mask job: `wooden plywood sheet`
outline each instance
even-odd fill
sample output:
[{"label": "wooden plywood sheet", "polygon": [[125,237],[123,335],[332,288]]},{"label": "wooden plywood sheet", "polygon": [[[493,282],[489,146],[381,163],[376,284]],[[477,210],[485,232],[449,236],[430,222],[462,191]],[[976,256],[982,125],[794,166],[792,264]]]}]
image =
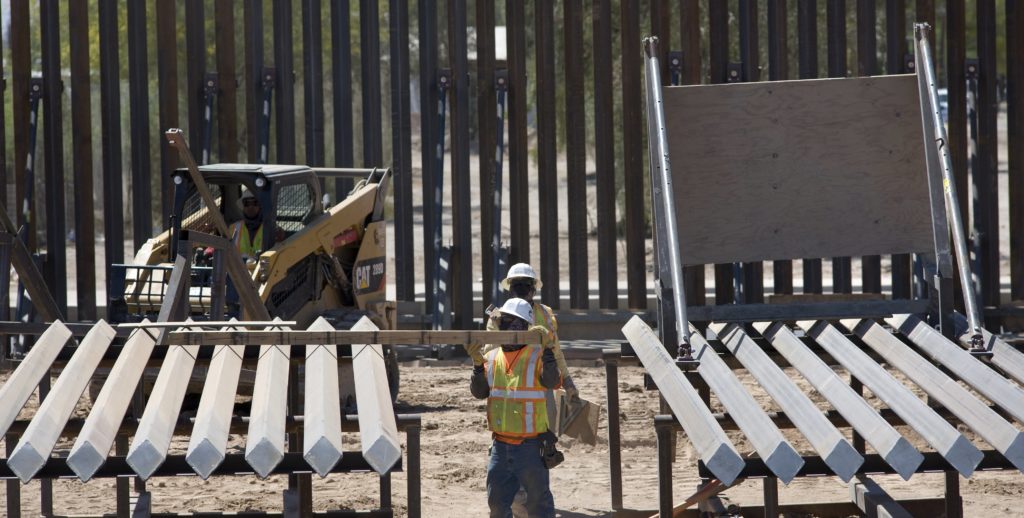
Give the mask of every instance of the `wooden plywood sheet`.
[{"label": "wooden plywood sheet", "polygon": [[664,88],[664,97],[671,164],[682,255],[685,265],[746,261],[919,252],[933,249],[919,104],[915,76],[896,76],[790,81]]}]

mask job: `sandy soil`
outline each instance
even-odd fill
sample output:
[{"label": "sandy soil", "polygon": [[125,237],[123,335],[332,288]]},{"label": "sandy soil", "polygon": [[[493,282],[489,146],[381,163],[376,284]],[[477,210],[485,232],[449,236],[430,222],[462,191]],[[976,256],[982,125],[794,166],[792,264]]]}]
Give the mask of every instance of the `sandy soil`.
[{"label": "sandy soil", "polygon": [[[405,365],[405,380],[397,411],[422,414],[423,516],[484,516],[487,511],[485,486],[486,458],[489,436],[485,429],[483,404],[468,393],[469,366],[419,367]],[[656,441],[652,421],[658,409],[658,394],[642,390],[642,370],[638,367],[619,367],[624,499],[625,509],[657,509]],[[153,512],[248,511],[281,511],[286,478],[279,476],[263,480],[253,476],[215,477],[205,482],[197,477],[152,478],[146,486],[153,496]],[[566,463],[552,471],[552,487],[560,517],[611,516],[606,415],[602,415],[600,440],[594,447],[565,438],[560,444],[566,455]],[[1024,505],[1024,478],[1013,472],[983,472],[961,481],[965,516],[1012,515]],[[333,474],[314,482],[314,509],[370,509],[378,506],[378,480],[374,474]],[[58,513],[77,514],[111,513],[115,510],[113,480],[99,480],[83,484],[75,479],[55,482],[54,507]],[[847,500],[849,488],[836,477],[797,479],[788,486],[780,486],[779,496],[781,504]],[[896,498],[918,498],[942,496],[942,474],[924,474],[905,482],[893,475],[874,478]],[[584,397],[605,405],[605,369],[595,362],[577,361],[571,368]],[[684,438],[673,471],[676,501],[680,501],[696,487],[696,456]],[[761,482],[748,480],[724,492],[730,502],[741,506],[761,504]],[[407,474],[397,472],[393,477],[393,498],[399,516],[407,511]],[[39,513],[39,482],[23,485],[25,515]],[[765,408],[772,409],[769,399],[745,375],[741,376]],[[788,433],[793,444],[802,454],[811,454],[809,447],[796,433]],[[730,433],[741,453],[752,449],[739,432]],[[187,437],[177,437],[171,449],[182,454],[187,446]],[[347,449],[358,449],[358,434],[346,434]],[[924,443],[913,432],[903,428],[901,432],[919,446]],[[234,452],[245,451],[240,437],[232,436]],[[77,414],[84,416],[88,397],[84,396]],[[34,401],[21,417],[30,417],[35,406]],[[59,447],[70,448],[69,441]],[[824,406],[821,397],[814,400]]]}]

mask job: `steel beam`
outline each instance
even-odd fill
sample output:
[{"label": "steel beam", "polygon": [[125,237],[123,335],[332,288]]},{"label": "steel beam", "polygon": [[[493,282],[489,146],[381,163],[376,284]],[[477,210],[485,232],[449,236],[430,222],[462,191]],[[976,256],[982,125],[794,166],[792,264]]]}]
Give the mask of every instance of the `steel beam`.
[{"label": "steel beam", "polygon": [[126,414],[144,370],[154,348],[156,337],[151,330],[141,328],[135,330],[124,345],[99,394],[95,399],[90,412],[68,456],[67,463],[83,482],[90,480],[97,470],[103,465],[117,435],[122,421]]},{"label": "steel beam", "polygon": [[[401,448],[385,370],[382,348],[380,344],[352,344],[353,368],[363,456],[378,473],[383,474],[389,471],[393,465],[401,459]],[[370,319],[364,316],[351,329],[359,331],[368,331],[377,329]]]},{"label": "steel beam", "polygon": [[923,460],[923,456],[904,438],[869,404],[846,383],[782,323],[759,322],[754,324],[755,328],[772,343],[773,347],[787,359],[808,381],[879,454],[904,480],[908,480]]},{"label": "steel beam", "polygon": [[[452,75],[452,86],[449,109],[451,116],[450,124],[451,144],[450,150],[452,201],[451,215],[452,227],[452,243],[451,300],[454,311],[454,324],[457,328],[468,329],[473,325],[473,294],[474,264],[472,250],[472,218],[470,206],[470,115],[469,102],[471,96],[469,78],[467,21],[466,14],[466,0],[448,0],[450,59]],[[557,274],[558,270],[557,261],[551,272],[545,273],[542,261],[541,276]],[[557,297],[545,300],[557,307]],[[542,11],[541,4],[534,8]]]},{"label": "steel beam", "polygon": [[[701,23],[700,2],[696,0],[682,0],[680,4],[680,31],[682,43],[682,63],[679,84],[690,85],[701,83]],[[704,265],[696,265],[683,268],[685,293],[687,304],[694,306],[705,306],[705,284]],[[656,278],[660,272],[655,271]]]},{"label": "steel beam", "polygon": [[913,516],[890,496],[876,483],[866,476],[859,475],[856,481],[850,482],[849,486],[851,499],[865,515],[880,518],[909,518]]},{"label": "steel beam", "polygon": [[[247,150],[247,158],[250,163],[259,163],[261,141],[260,135],[264,130],[261,126],[261,114],[264,100],[262,89],[262,80],[264,61],[264,9],[262,0],[250,0],[243,3],[243,14],[245,85],[245,111],[247,136],[246,140]],[[347,133],[346,137],[351,138],[351,133]],[[351,68],[347,66],[346,73]]]},{"label": "steel beam", "polygon": [[[30,84],[32,72],[31,39],[32,24],[30,18],[30,0],[14,0],[9,2],[10,23],[7,27],[7,40],[10,46],[11,70],[11,94],[14,154],[13,159],[16,203],[21,203],[25,198],[27,184],[25,175],[28,153],[30,126]],[[23,225],[27,226],[29,238],[27,245],[31,246],[35,245],[35,221],[24,221],[24,211],[16,210],[16,220],[19,227]],[[107,39],[103,33],[104,23],[104,7],[114,4],[114,0],[102,0],[99,7],[100,13],[99,22],[102,42],[106,43]],[[105,47],[101,44],[101,82],[103,77],[104,53]],[[30,207],[34,207],[34,201],[29,199]],[[118,203],[117,210],[122,207]]]},{"label": "steel beam", "polygon": [[[235,0],[216,0],[214,7],[216,52],[215,56],[218,82],[217,113],[218,147],[218,162],[225,163],[237,162],[239,154],[238,129],[236,65],[236,46]],[[314,165],[310,161],[307,165]]]},{"label": "steel beam", "polygon": [[293,39],[293,2],[273,2],[273,44],[274,68],[277,74],[275,95],[276,105],[276,158],[270,162],[288,164],[295,163],[296,158],[295,115],[295,90],[293,78],[294,70]]},{"label": "steel beam", "polygon": [[409,344],[437,345],[448,344],[491,343],[506,343],[539,344],[541,339],[536,332],[528,331],[442,331],[398,330],[362,331],[354,329],[350,330],[315,331],[304,330],[290,331],[199,331],[193,330],[177,330],[169,333],[162,345],[200,345],[263,344],[302,345],[314,343],[374,343],[386,345]]},{"label": "steel beam", "polygon": [[732,324],[725,326],[719,324],[710,326],[717,333],[729,350],[743,365],[787,415],[834,472],[845,482],[849,482],[863,462],[863,458],[843,436],[825,417],[817,407],[743,330],[740,325]]},{"label": "steel beam", "polygon": [[305,124],[305,162],[311,166],[325,166],[325,140],[323,48],[321,4],[320,0],[302,0],[301,4],[303,59],[302,57]]},{"label": "steel beam", "polygon": [[[77,316],[79,320],[96,320],[96,253],[95,212],[93,182],[93,149],[90,77],[88,4],[83,2],[68,2],[68,14],[70,23],[69,38],[71,65],[71,90],[72,146],[74,185],[74,213],[80,217],[74,218],[76,264]],[[0,185],[7,185],[6,173],[1,173]],[[3,296],[0,303],[9,308],[9,301]],[[4,139],[2,123],[0,123],[0,139]],[[7,164],[1,152],[0,163]],[[0,198],[6,206],[6,193]]]},{"label": "steel beam", "polygon": [[206,49],[204,4],[203,0],[185,0],[185,26],[186,48],[186,97],[189,140],[189,148],[198,150],[202,149],[203,117],[203,104],[201,100],[201,93],[203,89],[206,70]]},{"label": "steel beam", "polygon": [[151,136],[149,112],[150,102],[149,90],[147,40],[148,36],[147,23],[147,2],[129,2],[127,6],[127,21],[130,131],[131,148],[132,208],[132,229],[134,250],[139,250],[146,241],[153,235],[152,222],[152,203],[153,197],[150,143]]},{"label": "steel beam", "polygon": [[8,467],[25,483],[29,482],[49,457],[63,429],[64,425],[74,410],[80,397],[87,387],[95,370],[115,335],[114,329],[101,319],[79,344],[73,357],[65,367],[50,391],[40,405],[30,424],[22,435],[16,447],[7,460]]},{"label": "steel beam", "polygon": [[[59,9],[61,2],[54,0],[41,0],[39,4],[43,79],[44,110],[43,125],[45,202],[44,207],[46,215],[46,260],[43,265],[43,273],[48,288],[62,314],[67,314],[67,273],[65,253],[66,249],[66,218],[63,131],[63,83],[61,79]],[[33,212],[33,218],[38,217],[38,212]]]},{"label": "steel beam", "polygon": [[25,357],[0,389],[0,434],[5,434],[14,422],[23,407],[35,390],[41,379],[49,374],[49,370],[53,361],[60,352],[63,346],[73,335],[70,330],[59,320],[52,323],[45,332],[41,335]]},{"label": "steel beam", "polygon": [[594,0],[593,13],[594,94],[595,139],[597,195],[597,220],[598,248],[601,252],[598,258],[599,307],[603,309],[614,309],[618,307],[617,268],[615,177],[616,173],[615,148],[613,85],[612,13],[610,0]]},{"label": "steel beam", "polygon": [[[644,203],[644,179],[646,172],[643,167],[643,128],[642,51],[638,9],[632,3],[620,3],[621,53],[622,130],[624,210],[626,250],[625,263],[634,267],[627,268],[627,308],[644,310],[647,306],[647,269],[634,266],[645,264],[646,214]],[[570,219],[576,211],[575,218],[582,223],[576,226],[576,230],[570,230],[570,241],[575,233],[581,234],[575,239],[582,251],[570,245],[570,257],[577,260],[578,278],[587,274],[587,261],[585,205],[576,203],[569,203]],[[570,55],[566,46],[567,67],[583,67],[582,46],[582,23],[571,29],[567,20],[565,29],[567,42],[571,31],[580,32],[578,36],[573,35],[577,53]],[[578,184],[574,191],[584,191],[576,196],[569,194],[568,200],[582,199],[585,194],[584,174],[585,170],[585,151],[582,147],[578,152],[584,158],[578,166],[579,172]],[[585,124],[579,122],[579,128],[566,128],[566,134],[585,143]],[[577,106],[577,101],[569,99],[578,97],[578,107],[583,108],[584,95],[566,95],[567,106]],[[583,92],[582,71],[576,88],[567,88],[566,92]],[[669,27],[671,18],[667,10],[661,14],[665,31]],[[586,289],[585,279],[577,291]],[[577,117],[586,117],[582,108]],[[577,8],[576,12],[581,18],[582,12]],[[664,49],[669,50],[667,40]],[[574,123],[567,121],[567,126]]]},{"label": "steel beam", "polygon": [[924,352],[934,360],[948,369],[962,380],[994,403],[1002,408],[1019,422],[1024,422],[1024,390],[996,373],[979,359],[945,337],[933,328],[913,315],[899,315],[886,320],[891,325],[905,335]]},{"label": "steel beam", "polygon": [[283,459],[285,451],[285,422],[287,411],[287,391],[282,389],[288,386],[290,345],[263,345],[260,349],[260,355],[253,390],[251,416],[246,442],[245,458],[262,479],[270,475],[276,465]]},{"label": "steel beam", "polygon": [[855,345],[834,326],[824,321],[802,321],[797,323],[857,379],[889,407],[895,411],[958,471],[965,477],[970,476],[982,458],[981,452],[953,427]]},{"label": "steel beam", "polygon": [[[423,245],[424,266],[422,279],[426,287],[433,286],[435,269],[431,266],[437,263],[439,251],[434,249],[433,235],[429,230],[435,227],[434,219],[436,211],[433,202],[435,187],[434,182],[440,171],[435,171],[436,162],[435,157],[437,142],[439,141],[436,110],[431,108],[438,97],[437,73],[438,65],[438,37],[436,0],[418,0],[419,74],[421,113],[420,124],[421,146],[422,196]],[[434,307],[435,293],[430,289],[424,289],[426,307]],[[509,23],[510,43],[516,32],[516,25]],[[507,5],[510,10],[521,3],[514,2]]]},{"label": "steel beam", "polygon": [[[530,221],[528,207],[530,202],[529,185],[529,149],[527,116],[529,109],[529,95],[527,87],[527,48],[525,12],[525,2],[506,2],[507,51],[509,84],[508,89],[508,173],[510,220],[510,238],[509,263],[530,262]],[[598,141],[598,151],[602,141]],[[595,103],[598,96],[595,92]]]},{"label": "steel beam", "polygon": [[948,377],[936,366],[910,349],[905,343],[872,320],[848,320],[841,323],[857,335],[884,358],[888,364],[902,372],[933,399],[948,409],[1016,466],[1024,472],[1024,436],[1012,425],[954,380]]},{"label": "steel beam", "polygon": [[[303,439],[304,450],[303,456],[312,468],[322,477],[326,476],[342,456],[342,443],[337,351],[335,343],[306,346],[305,377],[305,389]],[[309,326],[308,330],[332,330],[333,326],[321,317]]]},{"label": "steel beam", "polygon": [[213,473],[225,458],[238,382],[244,356],[245,345],[219,345],[214,348],[196,415],[186,455],[186,460],[199,476],[206,479]]},{"label": "steel beam", "polygon": [[380,20],[378,15],[379,3],[375,0],[360,0],[359,14],[360,30],[361,83],[363,124],[362,128],[363,140],[363,167],[383,167],[383,154],[381,108],[381,90],[380,69],[381,63],[380,40]]},{"label": "steel beam", "polygon": [[696,390],[679,369],[651,328],[635,315],[621,330],[657,384],[660,392],[684,428],[699,457],[715,476],[726,485],[732,485],[745,463]]},{"label": "steel beam", "polygon": [[[415,301],[415,264],[413,243],[414,227],[413,219],[412,158],[410,101],[409,0],[390,0],[389,9],[390,33],[390,62],[392,155],[391,166],[394,171],[394,196],[395,218],[393,227],[395,246],[395,280],[398,300]],[[478,56],[483,54],[484,50],[478,46]],[[493,52],[493,42],[489,51]],[[485,259],[482,264],[490,264]]]},{"label": "steel beam", "polygon": [[1009,204],[1011,296],[1011,300],[1019,300],[1024,298],[1024,232],[1016,232],[1024,228],[1024,206],[1018,201],[1024,199],[1024,61],[1024,4],[1019,0],[1008,0],[1005,5],[1006,13],[1006,101],[1007,138],[1006,142],[1008,170]]},{"label": "steel beam", "polygon": [[147,479],[158,469],[165,459],[174,430],[174,426],[184,398],[199,349],[199,346],[171,346],[161,367],[127,456],[127,462],[143,480]]},{"label": "steel beam", "polygon": [[803,460],[740,382],[733,374],[731,370],[699,333],[694,332],[691,337],[695,360],[699,362],[697,371],[716,395],[721,403],[734,418],[755,449],[766,464],[784,484],[788,484],[796,475],[803,465]]},{"label": "steel beam", "polygon": [[[159,108],[158,119],[159,129],[180,127],[178,110],[177,33],[176,23],[175,0],[160,0],[155,4],[156,26],[157,80],[157,93]],[[177,165],[176,153],[165,140],[160,139],[160,168],[162,192],[168,193],[172,192],[173,186],[170,173]],[[171,226],[169,218],[173,208],[171,200],[160,195],[162,228]]]}]

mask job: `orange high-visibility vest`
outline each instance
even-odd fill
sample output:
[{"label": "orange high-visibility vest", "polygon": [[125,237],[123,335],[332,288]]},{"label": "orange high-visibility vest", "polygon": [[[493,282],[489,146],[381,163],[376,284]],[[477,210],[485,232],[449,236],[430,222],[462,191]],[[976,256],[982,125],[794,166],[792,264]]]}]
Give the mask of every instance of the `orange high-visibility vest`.
[{"label": "orange high-visibility vest", "polygon": [[502,436],[521,438],[533,437],[548,430],[548,419],[545,395],[546,388],[541,385],[542,348],[526,346],[510,367],[506,362],[506,354],[500,349],[493,351],[488,367],[487,377],[490,390],[487,407],[488,429]]},{"label": "orange high-visibility vest", "polygon": [[248,228],[242,219],[233,224],[232,235],[232,239],[236,244],[243,258],[256,258],[262,250],[263,229],[261,224],[254,233],[250,234]]}]

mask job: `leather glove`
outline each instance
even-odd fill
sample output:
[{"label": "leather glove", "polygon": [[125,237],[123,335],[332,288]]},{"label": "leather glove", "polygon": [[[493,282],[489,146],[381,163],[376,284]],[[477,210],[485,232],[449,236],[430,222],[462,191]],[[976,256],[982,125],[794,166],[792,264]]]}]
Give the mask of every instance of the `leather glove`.
[{"label": "leather glove", "polygon": [[562,388],[564,389],[566,396],[570,401],[574,401],[579,399],[579,391],[576,387],[571,377],[566,377],[563,381]]},{"label": "leather glove", "polygon": [[484,364],[484,357],[482,352],[483,346],[480,344],[472,343],[474,344],[467,344],[464,346],[469,356],[473,361],[474,365],[479,366]]},{"label": "leather glove", "polygon": [[540,336],[541,340],[541,344],[544,348],[553,349],[555,341],[553,333],[548,329],[539,325],[535,325],[531,327],[530,326],[529,331],[533,332],[537,332]]}]

